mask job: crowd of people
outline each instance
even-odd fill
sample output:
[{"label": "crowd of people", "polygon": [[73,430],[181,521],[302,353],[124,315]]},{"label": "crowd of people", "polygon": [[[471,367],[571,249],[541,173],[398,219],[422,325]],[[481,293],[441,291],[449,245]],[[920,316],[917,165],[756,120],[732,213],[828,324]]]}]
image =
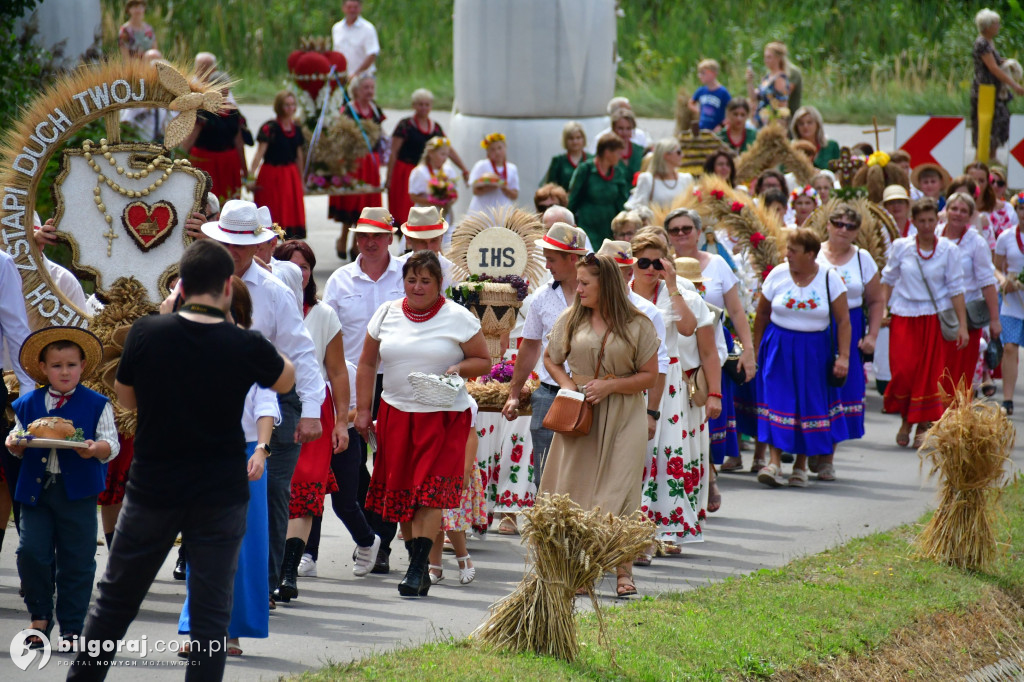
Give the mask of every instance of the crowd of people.
[{"label": "crowd of people", "polygon": [[[0,307],[0,328],[11,350],[21,390],[3,457],[0,516],[12,507],[19,534],[18,567],[31,627],[48,636],[58,622],[62,642],[121,639],[178,535],[183,537],[174,575],[188,583],[177,631],[192,640],[183,652],[213,680],[223,675],[225,656],[242,654],[241,638],[269,637],[269,611],[300,597],[299,580],[316,577],[326,496],[354,542],[353,575],[390,574],[395,539],[403,541],[409,564],[396,589],[402,597],[424,597],[443,578],[442,547],[455,550],[461,585],[476,579],[466,537],[491,524],[476,453],[477,405],[463,388],[442,408],[409,381],[415,372],[470,380],[490,372],[492,359],[477,316],[446,296],[454,265],[442,254],[457,226],[444,218],[454,199],[431,193],[437,177],[462,177],[471,189],[470,214],[519,204],[521,185],[501,131],[480,140],[487,157],[468,168],[431,116],[432,93],[419,89],[411,95],[414,115],[395,124],[387,159],[376,150],[360,160],[359,173],[384,193],[332,198],[330,213],[345,226],[336,249],[349,262],[332,273],[321,294],[313,274],[318,257],[307,242],[301,175],[303,140],[293,93],[275,97],[275,118],[260,125],[251,167],[244,162],[246,123],[239,113],[202,115],[185,147],[214,182],[208,207],[184,223],[194,241],[180,261],[180,280],[157,314],[136,322],[125,339],[114,386],[119,406],[139,411],[135,437],[117,433],[109,399],[78,384],[96,370],[104,349],[86,330],[55,327],[29,334],[24,306]],[[900,417],[895,444],[918,447],[959,381],[990,397],[1002,377],[1004,410],[1011,415],[1024,323],[1023,193],[1008,193],[1006,169],[974,161],[956,179],[934,164],[918,164],[905,151],[874,152],[875,163],[901,168],[880,201],[899,234],[886,242],[883,263],[855,243],[867,220],[851,203],[828,201],[839,185],[828,167],[840,154],[815,106],[799,106],[799,79],[781,42],[765,45],[763,78],[748,70],[747,97],[730,97],[713,60],[701,61],[691,109],[722,142],[702,169],[780,217],[786,259],[768,272],[751,276],[750,245],[679,201],[701,178],[682,171],[679,139],[649,140],[623,97],[609,102],[609,129],[590,142],[579,122],[568,122],[533,205],[547,275],[523,304],[523,322],[508,342],[514,365],[503,417],[521,419],[520,391],[535,372],[540,382],[530,398],[531,485],[537,494],[566,494],[580,506],[625,516],[640,509],[655,524],[650,548],[616,570],[616,596],[637,595],[634,571],[704,538],[707,516],[724,507],[718,474],[753,472],[765,486],[800,488],[837,480],[838,444],[863,437],[869,371],[889,413]],[[377,36],[357,0],[347,0],[332,39],[350,65],[353,116],[385,120],[373,99]],[[765,168],[749,186],[736,182],[736,159],[775,118],[787,122],[793,143],[820,172],[805,186],[778,168]],[[81,451],[25,446],[24,428],[45,415],[68,417],[85,433]],[[546,428],[545,417],[558,396],[581,394],[594,418],[583,434]],[[156,39],[143,18],[146,3],[132,0],[121,49],[155,59]],[[101,679],[114,652],[79,653],[69,679]],[[999,21],[982,12],[975,52],[986,69],[1001,59],[990,49]],[[109,558],[94,601],[96,504],[100,503]],[[20,293],[12,258],[0,251],[0,286]],[[159,139],[160,119],[130,113],[124,120]],[[75,301],[82,291],[49,262],[54,281]],[[35,231],[40,247],[55,240],[52,220]],[[827,203],[823,233],[810,228],[809,217]],[[234,199],[250,176],[254,201]],[[515,517],[503,517],[500,532],[516,533]],[[216,60],[205,53],[196,58],[214,75]],[[226,637],[231,647],[219,652],[208,643]]]}]

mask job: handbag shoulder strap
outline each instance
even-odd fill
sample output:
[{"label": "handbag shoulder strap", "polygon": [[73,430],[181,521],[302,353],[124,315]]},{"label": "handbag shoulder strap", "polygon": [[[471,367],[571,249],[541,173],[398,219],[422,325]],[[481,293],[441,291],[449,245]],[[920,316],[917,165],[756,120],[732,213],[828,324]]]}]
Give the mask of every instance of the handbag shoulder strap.
[{"label": "handbag shoulder strap", "polygon": [[[935,299],[922,266],[920,258],[914,258],[915,261],[921,274],[923,282],[929,295],[929,297],[937,314],[940,313]],[[938,243],[936,240],[936,250],[938,247]]]},{"label": "handbag shoulder strap", "polygon": [[830,294],[829,275],[831,268],[825,270],[826,290],[826,297],[827,301],[829,318],[827,327],[831,352],[833,356],[836,355],[837,349],[832,327],[833,325],[833,311],[832,300]]},{"label": "handbag shoulder strap", "polygon": [[594,378],[597,379],[601,376],[601,367],[603,360],[607,339],[611,330],[609,327],[606,331],[603,337],[596,365]]}]

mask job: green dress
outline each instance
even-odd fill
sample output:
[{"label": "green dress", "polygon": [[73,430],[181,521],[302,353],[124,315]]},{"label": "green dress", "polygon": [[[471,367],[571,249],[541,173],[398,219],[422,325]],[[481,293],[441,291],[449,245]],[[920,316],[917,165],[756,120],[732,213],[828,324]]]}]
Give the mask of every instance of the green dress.
[{"label": "green dress", "polygon": [[632,187],[636,174],[640,172],[645,151],[643,147],[635,143],[630,143],[631,150],[631,154],[628,158],[623,156],[620,163],[626,169],[626,180],[627,186]]},{"label": "green dress", "polygon": [[817,169],[828,170],[829,168],[828,162],[839,158],[840,154],[840,148],[838,144],[835,140],[827,140],[825,145],[820,148],[813,161],[813,164]]},{"label": "green dress", "polygon": [[620,163],[612,169],[610,177],[604,178],[598,173],[593,157],[579,164],[571,180],[568,209],[574,214],[578,226],[586,232],[594,248],[599,248],[603,241],[612,237],[610,224],[612,220],[622,208],[629,196],[630,182],[625,173],[625,166]]},{"label": "green dress", "polygon": [[727,129],[724,128],[716,134],[725,144],[737,154],[745,152],[754,142],[757,136],[757,131],[748,127],[745,130],[745,136],[743,142],[738,147],[729,139]]},{"label": "green dress", "polygon": [[[572,177],[578,165],[574,165],[568,157],[568,153],[564,153],[552,158],[548,170],[540,184],[555,183],[568,191],[569,189]],[[591,157],[584,151],[580,163],[582,163]]]}]

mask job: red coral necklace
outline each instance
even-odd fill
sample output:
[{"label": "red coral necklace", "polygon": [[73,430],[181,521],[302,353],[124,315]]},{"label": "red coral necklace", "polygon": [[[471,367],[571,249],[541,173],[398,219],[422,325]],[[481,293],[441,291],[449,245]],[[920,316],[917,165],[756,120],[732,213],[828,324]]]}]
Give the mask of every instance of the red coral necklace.
[{"label": "red coral necklace", "polygon": [[443,307],[446,300],[444,296],[439,296],[434,304],[428,309],[424,311],[416,311],[412,309],[408,302],[408,298],[404,298],[402,302],[402,309],[405,316],[411,321],[421,323],[429,320],[435,316]]}]

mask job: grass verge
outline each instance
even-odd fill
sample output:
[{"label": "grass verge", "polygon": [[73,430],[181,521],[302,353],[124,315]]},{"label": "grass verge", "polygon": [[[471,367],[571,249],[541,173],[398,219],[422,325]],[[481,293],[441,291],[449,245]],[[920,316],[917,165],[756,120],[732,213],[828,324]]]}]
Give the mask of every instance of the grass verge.
[{"label": "grass verge", "polygon": [[[1014,633],[1023,635],[1020,606],[1024,599],[1024,481],[1020,478],[1005,490],[1000,528],[1009,543],[989,573],[969,573],[915,558],[911,544],[920,526],[913,524],[863,538],[774,570],[765,569],[698,590],[642,600],[605,611],[605,624],[615,657],[597,643],[597,621],[590,615],[581,616],[582,653],[574,664],[532,655],[507,655],[480,648],[470,640],[441,642],[375,656],[348,664],[336,664],[297,677],[300,681],[413,679],[428,681],[525,679],[574,680],[762,679],[777,675],[790,679],[809,679],[847,666],[848,680],[859,661],[876,659],[892,643],[912,645],[922,641],[914,635],[915,627],[943,631],[942,623],[956,622],[963,631],[978,631],[971,619],[983,619],[989,604],[1005,605],[999,616],[1005,627],[991,627],[989,639],[1008,644],[1021,641]],[[929,679],[932,656],[896,656],[892,665],[916,668],[903,673]],[[987,665],[996,659],[984,661],[968,656],[971,665]],[[964,641],[954,638],[954,648],[964,650]]]}]

